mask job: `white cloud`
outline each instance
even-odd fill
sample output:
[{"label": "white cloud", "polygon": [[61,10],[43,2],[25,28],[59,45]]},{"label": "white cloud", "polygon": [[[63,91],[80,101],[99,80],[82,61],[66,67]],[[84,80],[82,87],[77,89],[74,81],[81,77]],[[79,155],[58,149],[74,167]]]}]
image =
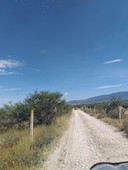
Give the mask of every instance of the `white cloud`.
[{"label": "white cloud", "polygon": [[23,89],[20,88],[4,88],[0,90],[1,91],[19,91]]},{"label": "white cloud", "polygon": [[19,67],[23,65],[20,61],[10,59],[4,60],[6,59],[1,59],[0,62],[0,75],[10,75],[15,74],[17,73],[9,69],[11,69],[17,67]]},{"label": "white cloud", "polygon": [[122,59],[114,59],[116,60],[107,61],[102,64],[109,64],[121,62],[124,60]]},{"label": "white cloud", "polygon": [[116,85],[109,85],[96,87],[96,89],[101,89],[114,88],[121,87],[122,85],[123,84],[118,84]]},{"label": "white cloud", "polygon": [[21,63],[18,61],[9,59],[7,60],[0,60],[0,69],[7,68],[9,68],[21,66]]},{"label": "white cloud", "polygon": [[65,94],[64,92],[64,96],[68,96],[70,94],[66,92]]}]

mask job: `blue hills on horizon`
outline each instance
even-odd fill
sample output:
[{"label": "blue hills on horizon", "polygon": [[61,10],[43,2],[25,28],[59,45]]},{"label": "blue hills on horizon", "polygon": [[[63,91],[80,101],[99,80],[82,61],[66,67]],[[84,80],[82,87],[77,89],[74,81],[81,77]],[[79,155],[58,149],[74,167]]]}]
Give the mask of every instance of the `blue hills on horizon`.
[{"label": "blue hills on horizon", "polygon": [[118,92],[110,94],[102,95],[97,96],[81,100],[73,100],[68,102],[68,104],[75,105],[86,104],[99,103],[106,102],[110,102],[113,98],[118,99],[123,101],[128,100],[128,91],[124,91],[122,92]]}]

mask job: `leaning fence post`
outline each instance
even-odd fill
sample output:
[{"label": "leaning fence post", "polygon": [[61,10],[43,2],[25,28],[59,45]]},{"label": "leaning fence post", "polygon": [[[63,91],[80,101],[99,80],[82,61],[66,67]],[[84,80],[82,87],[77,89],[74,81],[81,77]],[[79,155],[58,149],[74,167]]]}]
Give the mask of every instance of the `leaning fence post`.
[{"label": "leaning fence post", "polygon": [[33,132],[34,120],[34,110],[32,108],[30,116],[30,136],[32,139],[33,141]]}]

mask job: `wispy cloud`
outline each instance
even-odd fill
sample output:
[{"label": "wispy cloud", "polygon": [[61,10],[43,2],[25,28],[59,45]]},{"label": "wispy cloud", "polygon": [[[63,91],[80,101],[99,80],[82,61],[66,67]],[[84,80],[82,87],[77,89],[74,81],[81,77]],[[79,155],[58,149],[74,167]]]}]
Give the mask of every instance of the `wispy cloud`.
[{"label": "wispy cloud", "polygon": [[46,55],[48,51],[48,49],[42,49],[40,52],[41,54]]},{"label": "wispy cloud", "polygon": [[23,89],[20,88],[1,88],[0,91],[19,91]]},{"label": "wispy cloud", "polygon": [[0,75],[9,75],[16,74],[16,72],[11,70],[10,69],[22,66],[24,64],[19,61],[10,59],[4,60],[6,59],[1,59],[0,62]]},{"label": "wispy cloud", "polygon": [[70,94],[66,92],[65,94],[64,92],[64,96],[68,96]]},{"label": "wispy cloud", "polygon": [[39,69],[35,69],[35,71],[39,73],[40,72],[42,71]]},{"label": "wispy cloud", "polygon": [[96,89],[101,89],[114,88],[121,87],[122,85],[123,84],[118,84],[116,85],[108,85],[96,87]]},{"label": "wispy cloud", "polygon": [[0,69],[0,75],[8,75],[17,74],[13,71],[8,71],[4,69]]},{"label": "wispy cloud", "polygon": [[121,73],[117,73],[120,78],[124,78],[128,77],[128,69],[124,69],[119,72]]},{"label": "wispy cloud", "polygon": [[123,59],[114,59],[116,60],[107,61],[102,64],[107,64],[118,63],[123,61]]},{"label": "wispy cloud", "polygon": [[1,108],[4,104],[8,104],[9,102],[9,101],[13,100],[9,98],[0,98],[0,106]]},{"label": "wispy cloud", "polygon": [[95,48],[96,51],[100,51],[104,49],[106,45],[101,45]]}]

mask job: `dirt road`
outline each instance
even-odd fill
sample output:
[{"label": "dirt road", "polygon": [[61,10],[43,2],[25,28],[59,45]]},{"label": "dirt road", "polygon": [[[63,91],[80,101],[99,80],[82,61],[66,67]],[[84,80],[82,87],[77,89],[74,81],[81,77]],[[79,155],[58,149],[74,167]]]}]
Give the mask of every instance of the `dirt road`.
[{"label": "dirt road", "polygon": [[123,133],[119,132],[118,129],[115,128],[106,124],[95,118],[90,116],[87,114],[79,110],[75,110],[74,112],[73,110],[72,116],[68,130],[66,131],[64,135],[61,139],[60,142],[53,152],[49,157],[44,166],[41,170],[89,170],[89,167],[95,163],[102,161],[116,161],[114,162],[123,161],[128,161],[128,140]]}]

